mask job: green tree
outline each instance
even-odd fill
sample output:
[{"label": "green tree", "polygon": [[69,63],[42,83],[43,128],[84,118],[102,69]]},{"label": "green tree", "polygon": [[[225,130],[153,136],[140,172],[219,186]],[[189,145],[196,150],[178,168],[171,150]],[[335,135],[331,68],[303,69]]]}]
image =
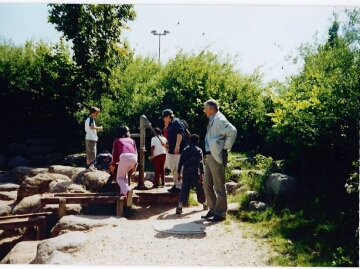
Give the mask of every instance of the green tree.
[{"label": "green tree", "polygon": [[207,120],[203,110],[203,104],[207,99],[214,98],[220,102],[220,109],[227,117],[238,129],[238,139],[234,147],[234,150],[244,149],[250,151],[257,148],[261,139],[259,129],[257,123],[261,124],[265,118],[265,109],[263,101],[264,97],[262,94],[265,91],[261,85],[260,75],[256,73],[252,75],[246,76],[235,70],[234,65],[234,59],[215,54],[204,50],[198,54],[187,54],[180,51],[175,58],[170,60],[165,66],[160,76],[159,87],[163,92],[163,98],[153,110],[151,117],[155,122],[160,122],[158,118],[162,110],[166,108],[173,109],[177,117],[184,119],[188,122],[191,132],[199,134],[201,138],[205,136]]},{"label": "green tree", "polygon": [[55,27],[58,31],[62,32],[67,41],[72,41],[73,58],[76,65],[76,81],[77,87],[76,96],[79,101],[89,104],[94,103],[100,105],[102,95],[113,99],[114,91],[111,87],[110,81],[114,68],[125,64],[129,57],[129,51],[128,44],[122,41],[120,37],[123,29],[129,29],[125,22],[135,19],[136,14],[132,5],[122,5],[94,4],[85,5],[81,4],[49,4],[50,9],[49,22],[56,25]]},{"label": "green tree", "polygon": [[[11,112],[11,117],[2,117],[1,122],[3,127],[1,131],[4,143],[14,142],[18,142],[30,137],[41,137],[71,136],[68,129],[63,126],[73,126],[74,122],[73,117],[74,110],[77,107],[72,98],[73,92],[73,80],[74,66],[68,49],[62,41],[54,47],[46,44],[41,41],[37,43],[30,41],[26,42],[24,46],[16,46],[10,42],[4,41],[0,45],[0,79],[1,91],[0,106],[6,111]],[[27,131],[20,131],[28,127]]]}]

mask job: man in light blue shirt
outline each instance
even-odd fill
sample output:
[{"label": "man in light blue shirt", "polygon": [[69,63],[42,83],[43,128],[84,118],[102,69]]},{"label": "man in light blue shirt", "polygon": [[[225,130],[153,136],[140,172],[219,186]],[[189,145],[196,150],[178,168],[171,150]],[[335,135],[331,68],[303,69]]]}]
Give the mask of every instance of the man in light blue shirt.
[{"label": "man in light blue shirt", "polygon": [[205,138],[205,152],[206,156],[205,171],[203,186],[209,209],[208,213],[201,218],[210,219],[212,217],[211,221],[218,222],[226,219],[227,205],[227,197],[225,183],[225,169],[228,159],[228,150],[230,150],[234,143],[237,135],[237,130],[226,118],[219,110],[219,105],[216,100],[210,99],[204,103],[204,111],[209,120],[207,131]]}]

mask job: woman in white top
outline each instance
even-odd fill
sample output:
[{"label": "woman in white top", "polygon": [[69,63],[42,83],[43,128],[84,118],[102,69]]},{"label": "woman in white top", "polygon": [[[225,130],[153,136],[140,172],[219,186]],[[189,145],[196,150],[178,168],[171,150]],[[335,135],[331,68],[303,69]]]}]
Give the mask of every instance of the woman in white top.
[{"label": "woman in white top", "polygon": [[162,137],[162,133],[160,129],[156,127],[154,130],[157,134],[153,134],[153,136],[151,140],[151,154],[150,159],[152,159],[154,164],[154,177],[153,188],[158,188],[159,186],[159,178],[161,178],[161,182],[160,186],[164,187],[165,177],[165,166],[164,168],[166,157],[166,152],[167,140],[163,135]]}]

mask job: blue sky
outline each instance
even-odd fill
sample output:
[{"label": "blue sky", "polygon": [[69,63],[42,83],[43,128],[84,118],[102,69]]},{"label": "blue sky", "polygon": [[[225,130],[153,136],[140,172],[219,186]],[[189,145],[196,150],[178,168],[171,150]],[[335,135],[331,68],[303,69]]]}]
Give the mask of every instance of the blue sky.
[{"label": "blue sky", "polygon": [[[284,59],[289,55],[296,55],[298,46],[308,42],[313,43],[316,32],[319,40],[327,40],[327,31],[331,24],[332,13],[343,10],[346,3],[348,7],[356,5],[356,1],[342,1],[337,5],[330,1],[320,3],[319,1],[311,1],[312,4],[290,5],[252,5],[229,2],[210,4],[204,4],[194,1],[198,5],[180,4],[168,0],[167,4],[158,4],[146,5],[134,1],[137,17],[134,22],[129,22],[132,31],[124,31],[123,37],[128,39],[136,54],[147,55],[158,57],[159,42],[158,37],[151,34],[152,29],[161,32],[167,29],[171,33],[161,37],[161,60],[164,64],[180,50],[191,53],[196,53],[205,48],[225,56],[230,55],[236,63],[236,68],[245,73],[252,73],[255,68],[261,66],[261,71],[265,73],[264,81],[266,82],[276,78],[282,80],[286,76],[296,72],[300,66],[293,66]],[[27,40],[37,40],[42,39],[47,42],[54,43],[58,41],[61,35],[52,24],[47,23],[48,9],[45,2],[29,3],[8,3],[2,2],[0,6],[0,36],[7,40],[11,40],[16,44],[23,44]]]}]

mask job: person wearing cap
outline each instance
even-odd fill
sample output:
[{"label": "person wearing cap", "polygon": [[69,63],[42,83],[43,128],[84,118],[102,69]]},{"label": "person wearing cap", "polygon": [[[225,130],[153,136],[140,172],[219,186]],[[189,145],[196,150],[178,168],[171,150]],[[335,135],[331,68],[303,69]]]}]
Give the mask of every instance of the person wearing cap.
[{"label": "person wearing cap", "polygon": [[209,209],[208,213],[204,216],[202,218],[210,220],[214,222],[224,221],[226,219],[227,205],[227,197],[225,183],[225,169],[228,159],[228,150],[230,150],[234,143],[237,135],[237,130],[226,118],[219,110],[219,105],[217,101],[211,98],[204,103],[204,111],[209,120],[207,127],[207,132],[205,138],[205,153],[206,155],[205,170],[203,185],[204,190]]},{"label": "person wearing cap", "polygon": [[187,145],[187,140],[185,137],[186,130],[180,119],[176,118],[172,110],[166,109],[162,111],[161,119],[162,119],[165,125],[168,125],[167,134],[168,132],[168,156],[167,154],[169,168],[173,174],[174,185],[168,191],[171,193],[180,193],[181,187],[182,182],[178,180],[178,174],[177,170],[180,157],[183,150]]},{"label": "person wearing cap", "polygon": [[110,163],[112,162],[112,156],[107,150],[103,150],[96,158],[96,160],[91,163],[96,167],[97,170],[109,172]]},{"label": "person wearing cap", "polygon": [[89,171],[96,171],[96,168],[92,165],[91,164],[96,158],[98,136],[97,135],[97,131],[102,131],[104,127],[100,126],[96,126],[95,121],[100,112],[100,109],[96,107],[91,107],[89,113],[89,115],[85,122],[85,128],[86,134],[85,138],[86,154],[86,169]]}]

